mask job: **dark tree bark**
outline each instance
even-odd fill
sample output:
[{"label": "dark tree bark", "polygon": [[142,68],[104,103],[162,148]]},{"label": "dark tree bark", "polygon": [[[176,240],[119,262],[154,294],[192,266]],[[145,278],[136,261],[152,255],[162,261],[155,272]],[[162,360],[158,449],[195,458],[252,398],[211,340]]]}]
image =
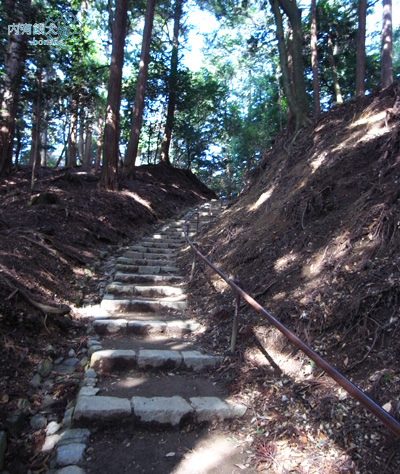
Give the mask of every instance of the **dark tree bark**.
[{"label": "dark tree bark", "polygon": [[117,0],[116,5],[115,20],[113,25],[111,62],[110,67],[108,85],[108,92],[104,133],[103,163],[101,177],[99,184],[101,188],[109,190],[114,190],[118,189],[118,161],[119,155],[118,151],[119,131],[119,113],[121,98],[122,71],[124,56],[124,52],[127,18],[128,0]]},{"label": "dark tree bark", "polygon": [[279,57],[282,76],[283,88],[290,108],[296,120],[296,129],[298,129],[306,123],[307,119],[306,115],[308,108],[302,107],[296,97],[291,85],[287,51],[284,36],[283,22],[278,0],[269,0],[270,2],[272,11],[274,15],[276,26],[276,35],[278,43]]},{"label": "dark tree bark", "polygon": [[321,113],[319,91],[319,82],[318,65],[317,42],[317,23],[316,4],[316,0],[312,0],[311,5],[311,58],[313,77],[313,93],[314,115],[318,117]]},{"label": "dark tree bark", "polygon": [[381,88],[383,89],[389,86],[393,83],[392,44],[392,0],[383,0],[383,23],[382,28],[381,51]]},{"label": "dark tree bark", "polygon": [[96,149],[95,168],[97,172],[100,169],[103,140],[103,132],[102,134],[103,128],[103,117],[100,113],[98,120],[98,133],[96,141]]},{"label": "dark tree bark", "polygon": [[143,116],[145,94],[148,74],[149,56],[152,31],[153,25],[155,6],[155,0],[147,0],[144,29],[143,33],[142,46],[136,90],[134,103],[132,113],[132,122],[129,140],[124,161],[124,174],[128,175],[133,173],[136,158],[138,150],[139,141],[142,124]]},{"label": "dark tree bark", "polygon": [[356,69],[356,97],[364,96],[365,92],[365,82],[366,60],[365,42],[366,30],[366,22],[367,0],[359,0],[358,5],[358,21],[357,44]]},{"label": "dark tree bark", "polygon": [[301,107],[308,111],[308,98],[306,92],[302,52],[303,36],[301,18],[301,10],[297,7],[296,0],[279,0],[279,4],[289,19],[293,32],[293,74],[296,99],[300,107]]},{"label": "dark tree bark", "polygon": [[178,70],[178,40],[183,0],[176,0],[174,19],[173,48],[172,48],[171,65],[168,90],[169,94],[168,99],[167,118],[162,141],[160,158],[160,162],[166,164],[170,165],[169,151],[174,121],[174,117],[176,101],[176,93]]},{"label": "dark tree bark", "polygon": [[[26,51],[26,43],[27,35],[19,35],[12,33],[9,38],[5,56],[4,66],[5,72],[3,93],[0,108],[0,176],[5,175],[10,173],[12,164],[12,155],[15,126],[20,84],[25,63]],[[8,0],[3,2],[8,14],[10,23],[23,23],[27,23],[30,15],[31,0],[21,0],[16,2]]]},{"label": "dark tree bark", "polygon": [[342,104],[343,102],[343,98],[342,98],[340,86],[337,72],[335,59],[334,57],[335,53],[335,49],[330,35],[328,35],[328,51],[329,59],[331,70],[334,89],[335,93],[336,101],[337,104]]}]

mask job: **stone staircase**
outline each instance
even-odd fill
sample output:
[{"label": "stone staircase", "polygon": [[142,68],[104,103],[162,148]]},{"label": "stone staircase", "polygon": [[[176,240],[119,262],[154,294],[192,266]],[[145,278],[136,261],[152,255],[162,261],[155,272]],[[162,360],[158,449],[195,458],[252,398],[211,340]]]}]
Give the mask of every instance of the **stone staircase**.
[{"label": "stone staircase", "polygon": [[[231,402],[222,389],[208,375],[222,363],[222,356],[201,353],[194,338],[187,336],[199,329],[200,325],[186,316],[188,304],[184,280],[176,263],[177,254],[185,244],[183,229],[184,220],[179,219],[163,226],[157,233],[145,238],[138,244],[133,244],[117,262],[113,281],[107,286],[101,305],[101,313],[94,318],[92,335],[88,343],[88,354],[90,358],[90,368],[86,372],[77,400],[73,416],[74,425],[88,427],[92,425],[127,422],[142,428],[148,426],[177,427],[210,421],[215,418],[223,419],[241,416],[246,412],[246,407]],[[207,204],[200,213],[200,225],[207,223],[222,210],[221,203],[213,203],[211,215]]]}]

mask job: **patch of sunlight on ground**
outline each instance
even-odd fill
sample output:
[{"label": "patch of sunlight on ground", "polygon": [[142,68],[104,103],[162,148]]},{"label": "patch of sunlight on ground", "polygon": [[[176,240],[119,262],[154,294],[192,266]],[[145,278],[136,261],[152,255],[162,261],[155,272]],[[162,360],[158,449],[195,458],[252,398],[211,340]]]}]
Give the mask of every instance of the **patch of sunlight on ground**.
[{"label": "patch of sunlight on ground", "polygon": [[325,152],[320,153],[315,159],[310,162],[310,165],[312,169],[312,174],[325,162],[328,156],[328,154],[325,150]]},{"label": "patch of sunlight on ground", "polygon": [[295,263],[299,256],[298,253],[294,253],[292,250],[291,252],[276,260],[274,265],[274,269],[279,273],[283,271],[288,269],[294,263]]},{"label": "patch of sunlight on ground", "polygon": [[195,447],[189,452],[185,454],[183,459],[177,467],[170,472],[173,474],[213,474],[219,472],[221,467],[233,456],[238,448],[237,444],[230,441],[224,437],[213,434],[199,440]]},{"label": "patch of sunlight on ground", "polygon": [[256,203],[255,203],[248,209],[251,211],[257,210],[261,205],[267,202],[272,195],[274,191],[276,186],[274,185],[272,185],[268,190],[262,193]]},{"label": "patch of sunlight on ground", "polygon": [[151,205],[149,201],[147,201],[134,192],[126,190],[124,190],[120,192],[121,194],[131,198],[133,199],[140,204],[144,206],[151,211],[152,211]]},{"label": "patch of sunlight on ground", "polygon": [[349,136],[349,138],[339,143],[332,151],[335,152],[339,151],[344,148],[352,148],[360,143],[364,143],[376,138],[387,133],[388,129],[383,124],[385,118],[386,110],[377,114],[367,117],[362,117],[354,122],[349,127],[350,130],[354,129],[354,133]]},{"label": "patch of sunlight on ground", "polygon": [[324,250],[322,249],[314,254],[313,258],[306,263],[303,267],[302,272],[302,276],[309,278],[313,278],[319,275],[323,269],[325,259],[327,254],[328,246]]}]

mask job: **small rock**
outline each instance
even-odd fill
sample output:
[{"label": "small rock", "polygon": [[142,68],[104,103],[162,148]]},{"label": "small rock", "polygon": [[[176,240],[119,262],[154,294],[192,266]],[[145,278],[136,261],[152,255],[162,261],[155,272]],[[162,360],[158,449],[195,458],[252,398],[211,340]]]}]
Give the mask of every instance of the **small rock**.
[{"label": "small rock", "polygon": [[30,381],[30,384],[35,387],[36,387],[40,386],[41,382],[41,376],[39,374],[35,374]]},{"label": "small rock", "polygon": [[59,446],[57,449],[57,465],[62,466],[68,466],[72,464],[77,464],[82,461],[84,452],[86,448],[86,445],[82,443],[72,443],[65,445]]},{"label": "small rock", "polygon": [[98,393],[100,389],[98,388],[91,387],[87,386],[85,386],[81,388],[79,392],[79,396],[94,396]]},{"label": "small rock", "polygon": [[92,379],[97,377],[97,374],[95,370],[90,368],[86,371],[85,378],[92,378]]},{"label": "small rock", "polygon": [[89,348],[95,345],[99,345],[100,341],[98,338],[90,338],[89,340],[88,338],[87,344],[88,348]]},{"label": "small rock", "polygon": [[36,431],[40,430],[46,427],[47,423],[47,418],[42,415],[38,414],[34,416],[33,416],[30,421],[30,424],[33,430]]},{"label": "small rock", "polygon": [[69,357],[71,358],[76,356],[76,353],[74,349],[71,349],[68,354]]},{"label": "small rock", "polygon": [[59,441],[60,435],[56,434],[52,434],[52,435],[47,436],[43,445],[41,449],[42,452],[48,452],[52,451]]},{"label": "small rock", "polygon": [[3,469],[4,465],[4,460],[5,452],[7,448],[7,441],[6,434],[4,431],[0,431],[0,471]]},{"label": "small rock", "polygon": [[67,365],[63,363],[57,366],[56,370],[58,374],[70,374],[74,373],[75,369],[75,367],[70,365]]},{"label": "small rock", "polygon": [[54,346],[53,346],[50,344],[46,347],[45,352],[50,355],[54,355],[56,354],[56,350],[55,350]]},{"label": "small rock", "polygon": [[26,417],[26,415],[22,412],[16,412],[6,418],[6,423],[10,430],[19,433],[23,430]]},{"label": "small rock", "polygon": [[174,452],[170,452],[166,454],[165,457],[174,457],[176,453]]},{"label": "small rock", "polygon": [[65,411],[64,416],[62,423],[62,425],[64,428],[68,428],[71,426],[72,422],[72,417],[74,412],[74,408],[70,408]]},{"label": "small rock", "polygon": [[55,421],[51,421],[48,425],[46,429],[46,433],[48,436],[53,435],[59,431],[61,427],[61,425]]},{"label": "small rock", "polygon": [[86,354],[87,353],[87,349],[86,348],[82,348],[81,351],[82,354]]},{"label": "small rock", "polygon": [[45,378],[46,377],[48,377],[51,373],[53,369],[53,364],[49,359],[45,359],[44,361],[39,364],[37,370],[40,375]]},{"label": "small rock", "polygon": [[389,413],[393,412],[392,411],[392,406],[391,402],[388,402],[382,406],[383,409]]},{"label": "small rock", "polygon": [[30,404],[29,401],[25,398],[21,398],[17,400],[17,405],[18,409],[25,413],[28,413],[30,408]]},{"label": "small rock", "polygon": [[80,366],[85,367],[88,363],[88,357],[83,357],[81,361],[79,362]]},{"label": "small rock", "polygon": [[68,366],[72,366],[73,367],[78,364],[79,360],[78,358],[74,357],[73,358],[69,358],[64,361],[64,364]]},{"label": "small rock", "polygon": [[87,444],[90,434],[90,430],[86,429],[74,428],[76,429],[68,429],[62,433],[60,437],[59,446],[74,443],[78,443]]},{"label": "small rock", "polygon": [[54,361],[55,366],[56,365],[58,365],[62,363],[64,359],[63,357],[60,357],[58,358]]},{"label": "small rock", "polygon": [[88,353],[88,357],[92,357],[90,356],[95,352],[102,350],[102,346],[100,345],[93,345],[89,348]]}]

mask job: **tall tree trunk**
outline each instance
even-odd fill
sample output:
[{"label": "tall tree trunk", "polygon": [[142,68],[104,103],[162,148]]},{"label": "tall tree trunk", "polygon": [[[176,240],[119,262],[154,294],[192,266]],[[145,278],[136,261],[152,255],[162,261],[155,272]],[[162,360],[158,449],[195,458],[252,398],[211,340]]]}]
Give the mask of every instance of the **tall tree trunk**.
[{"label": "tall tree trunk", "polygon": [[[4,72],[5,70],[3,92],[0,107],[0,175],[10,174],[12,163],[12,154],[15,129],[16,115],[19,96],[19,89],[22,75],[25,63],[27,35],[11,34],[8,43],[5,57]],[[9,21],[13,20],[12,12],[17,10],[16,23],[26,23],[30,15],[31,0],[21,0],[16,2],[8,0],[4,2],[4,7],[9,15]]]},{"label": "tall tree trunk", "polygon": [[77,131],[78,111],[79,95],[76,86],[74,86],[72,94],[71,102],[71,106],[70,127],[68,139],[68,147],[67,152],[66,167],[72,167],[76,166],[77,162],[76,160],[77,156]]},{"label": "tall tree trunk", "polygon": [[43,168],[47,166],[47,137],[48,133],[47,120],[44,120],[43,123],[44,126],[42,131],[41,142],[40,158],[40,162],[41,168]]},{"label": "tall tree trunk", "polygon": [[343,100],[339,83],[334,55],[334,49],[332,40],[329,34],[328,36],[328,51],[329,59],[331,70],[334,89],[335,93],[336,101],[337,104],[342,104]]},{"label": "tall tree trunk", "polygon": [[383,89],[389,86],[393,83],[393,73],[392,54],[393,56],[392,47],[392,0],[383,0],[383,23],[382,27],[381,50],[381,88]]},{"label": "tall tree trunk", "polygon": [[143,31],[142,46],[137,83],[134,103],[132,113],[132,122],[129,140],[125,156],[124,165],[124,174],[129,174],[133,173],[136,158],[138,151],[139,140],[142,125],[145,94],[148,74],[149,56],[152,31],[153,25],[155,6],[155,0],[147,0],[144,29]]},{"label": "tall tree trunk", "polygon": [[308,110],[308,100],[305,83],[303,61],[302,51],[303,39],[301,16],[301,9],[297,8],[296,0],[279,0],[279,4],[288,17],[293,31],[293,72],[296,100],[300,106],[305,110]]},{"label": "tall tree trunk", "polygon": [[178,70],[178,40],[183,0],[176,0],[174,18],[174,28],[171,61],[171,65],[168,90],[169,94],[168,99],[167,117],[161,148],[160,162],[166,164],[170,165],[169,151],[174,121],[174,116],[176,100],[176,93]]},{"label": "tall tree trunk", "polygon": [[91,165],[92,159],[91,151],[92,137],[92,125],[91,118],[88,114],[86,122],[86,138],[84,150],[84,165],[88,167]]},{"label": "tall tree trunk", "polygon": [[296,128],[299,129],[306,122],[307,116],[306,118],[307,109],[301,107],[296,98],[291,85],[287,51],[284,36],[283,22],[278,0],[269,0],[271,5],[272,11],[274,15],[276,26],[276,35],[278,43],[279,57],[282,76],[283,87],[289,107],[294,115],[296,122]]},{"label": "tall tree trunk", "polygon": [[102,135],[103,127],[103,116],[104,115],[100,114],[98,120],[98,133],[96,141],[96,149],[95,168],[96,172],[100,169],[101,159],[103,140],[103,133]]},{"label": "tall tree trunk", "polygon": [[313,77],[313,94],[314,114],[317,118],[321,112],[320,104],[319,89],[318,59],[317,48],[317,19],[316,0],[312,0],[311,5],[311,58]]},{"label": "tall tree trunk", "polygon": [[108,92],[104,133],[103,163],[101,177],[99,184],[101,188],[109,190],[116,190],[118,187],[118,161],[119,155],[118,151],[119,131],[119,113],[121,98],[122,71],[124,56],[124,52],[127,18],[128,0],[116,0],[115,20],[113,25],[111,62],[109,71]]},{"label": "tall tree trunk", "polygon": [[365,92],[365,82],[366,60],[365,42],[366,30],[366,22],[367,0],[358,0],[358,21],[357,44],[356,69],[356,97],[364,96]]},{"label": "tall tree trunk", "polygon": [[80,107],[79,120],[79,137],[78,150],[78,154],[79,160],[81,164],[84,164],[84,159],[85,153],[84,155],[85,135],[85,108],[83,104],[83,102]]},{"label": "tall tree trunk", "polygon": [[41,150],[40,141],[40,133],[41,135],[40,124],[41,123],[40,116],[41,112],[40,107],[40,92],[38,89],[38,96],[35,98],[32,109],[32,117],[31,140],[31,145],[30,152],[29,165],[32,166],[40,164],[40,148]]}]

